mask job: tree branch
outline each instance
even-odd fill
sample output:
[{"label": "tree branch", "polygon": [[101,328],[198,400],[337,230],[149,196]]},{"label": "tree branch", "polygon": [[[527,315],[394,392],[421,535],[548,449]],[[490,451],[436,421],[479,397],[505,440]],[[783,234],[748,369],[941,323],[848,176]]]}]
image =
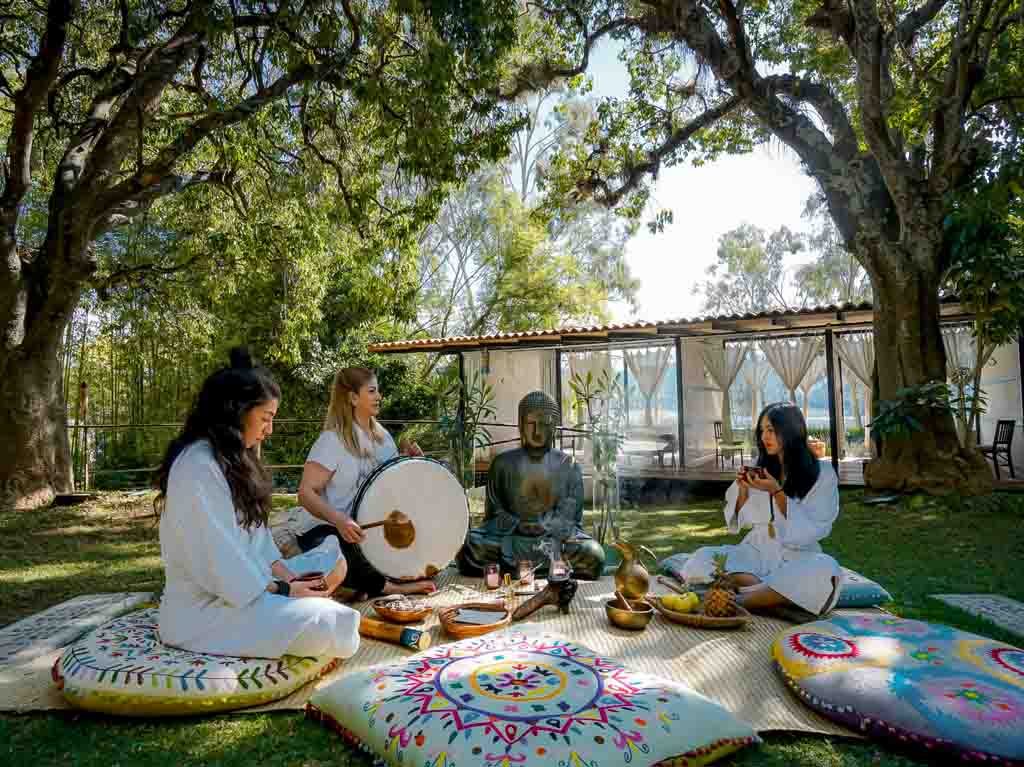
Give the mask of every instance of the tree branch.
[{"label": "tree branch", "polygon": [[[342,5],[352,30],[352,41],[344,54],[335,61],[327,64],[302,64],[238,103],[231,109],[206,115],[185,128],[179,136],[159,152],[155,160],[141,169],[138,173],[100,194],[93,208],[95,216],[100,219],[106,218],[120,205],[149,197],[149,188],[166,189],[164,181],[181,158],[187,155],[202,141],[214,133],[242,122],[271,103],[283,97],[294,85],[343,70],[354,60],[362,45],[360,25],[352,10],[350,0],[342,0]],[[175,190],[172,182],[170,188],[155,195],[161,196]]]},{"label": "tree branch", "polygon": [[[7,146],[7,165],[4,169],[4,188],[0,203],[0,213],[4,217],[3,225],[13,227],[16,220],[16,209],[31,185],[31,170],[30,166],[34,119],[47,94],[57,78],[67,39],[67,28],[73,13],[73,3],[69,0],[50,0],[47,12],[47,24],[36,55],[29,66],[23,87],[19,90],[14,100],[14,114]],[[13,217],[8,221],[8,214]],[[13,230],[9,234],[13,238]]]},{"label": "tree branch", "polygon": [[101,280],[92,280],[92,285],[99,295],[101,301],[107,300],[110,291],[121,286],[144,279],[148,276],[167,277],[190,269],[206,258],[205,254],[198,254],[175,266],[164,267],[154,263],[142,264],[129,267],[123,266],[113,271]]},{"label": "tree branch", "polygon": [[683,126],[677,129],[661,144],[648,152],[648,160],[626,167],[623,172],[626,178],[619,187],[612,189],[606,180],[593,173],[590,178],[579,181],[577,185],[577,194],[580,199],[592,197],[600,204],[613,208],[627,194],[636,189],[647,174],[656,175],[664,158],[670,155],[695,134],[727,115],[743,102],[739,96],[733,96],[706,111]]},{"label": "tree branch", "polygon": [[[165,43],[142,52],[134,68],[129,86],[124,92],[124,97],[112,119],[97,122],[92,128],[99,132],[79,176],[77,187],[79,195],[91,197],[97,194],[110,176],[118,172],[137,142],[145,118],[155,110],[165,90],[188,59],[195,54],[203,42],[205,19],[212,5],[211,0],[195,3],[192,11],[175,34]],[[112,101],[107,111],[114,106]]]},{"label": "tree branch", "polygon": [[25,320],[28,309],[28,292],[25,287],[23,270],[24,262],[17,246],[17,226],[20,205],[31,185],[31,159],[35,116],[57,78],[67,39],[67,29],[74,12],[74,4],[69,0],[49,0],[46,28],[40,41],[37,56],[33,57],[25,76],[24,84],[14,98],[14,108],[5,156],[0,164],[3,176],[3,192],[0,198],[0,348],[11,349],[19,346],[25,338]]},{"label": "tree branch", "polygon": [[902,47],[909,49],[913,44],[918,32],[926,25],[932,21],[947,4],[949,0],[927,0],[910,13],[898,24],[895,31],[897,40]]},{"label": "tree branch", "polygon": [[[584,37],[582,57],[580,63],[571,67],[558,67],[546,61],[524,67],[516,75],[512,90],[503,92],[499,89],[496,95],[503,100],[511,101],[526,93],[544,89],[558,79],[569,78],[582,74],[587,70],[592,48],[602,38],[619,29],[634,28],[643,29],[647,21],[640,17],[623,17],[609,21],[591,33],[587,33],[587,24],[580,12],[574,9],[568,9],[568,13],[573,16]],[[549,15],[554,15],[559,12],[537,3],[530,4]]]},{"label": "tree branch", "polygon": [[95,234],[99,235],[106,230],[127,224],[140,213],[146,210],[159,198],[167,195],[181,192],[189,188],[207,184],[222,186],[231,191],[234,180],[234,171],[223,170],[201,171],[188,175],[167,174],[157,182],[148,186],[131,197],[120,201],[106,210],[104,219],[98,223]]},{"label": "tree branch", "polygon": [[828,86],[791,75],[774,75],[766,77],[763,81],[770,88],[797,100],[805,101],[812,105],[827,125],[835,141],[837,151],[851,155],[857,152],[857,139],[844,106]]}]

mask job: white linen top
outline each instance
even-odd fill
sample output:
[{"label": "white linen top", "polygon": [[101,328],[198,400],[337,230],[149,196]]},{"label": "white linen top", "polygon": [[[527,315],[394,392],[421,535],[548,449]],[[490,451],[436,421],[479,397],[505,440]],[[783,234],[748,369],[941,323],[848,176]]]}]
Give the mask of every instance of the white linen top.
[{"label": "white linen top", "polygon": [[776,507],[774,525],[776,537],[772,538],[769,533],[769,524],[771,517],[770,496],[767,492],[751,488],[748,499],[734,519],[734,511],[740,488],[735,481],[726,492],[726,501],[723,511],[729,532],[736,533],[749,527],[751,531],[738,546],[743,548],[753,561],[749,563],[747,571],[758,575],[767,574],[780,564],[821,552],[820,541],[828,537],[839,512],[838,479],[830,461],[819,461],[820,470],[819,477],[803,499],[786,496],[787,512],[785,517]]},{"label": "white linen top", "polygon": [[[310,450],[305,462],[315,462],[333,473],[322,493],[325,500],[334,509],[350,517],[355,497],[366,478],[381,464],[398,456],[398,451],[392,436],[384,429],[384,440],[379,443],[372,439],[358,424],[354,424],[354,431],[363,454],[358,456],[352,454],[334,430],[322,432]],[[300,534],[325,522],[306,512],[295,524],[296,532]]]},{"label": "white linen top", "polygon": [[159,534],[166,584],[160,607],[160,624],[163,641],[176,646],[187,645],[190,640],[208,630],[211,621],[217,621],[225,610],[245,607],[263,595],[272,578],[270,564],[283,558],[267,525],[245,529],[240,523],[226,478],[216,461],[209,443],[204,440],[189,445],[175,460],[169,473],[165,508],[160,520]]}]

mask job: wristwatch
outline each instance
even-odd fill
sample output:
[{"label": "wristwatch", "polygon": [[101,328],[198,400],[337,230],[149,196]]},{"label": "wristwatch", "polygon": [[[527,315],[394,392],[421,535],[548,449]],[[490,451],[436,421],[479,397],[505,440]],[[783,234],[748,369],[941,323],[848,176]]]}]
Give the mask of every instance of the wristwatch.
[{"label": "wristwatch", "polygon": [[274,582],[276,589],[276,593],[283,596],[288,597],[290,594],[290,585],[288,582],[281,580],[275,580]]}]

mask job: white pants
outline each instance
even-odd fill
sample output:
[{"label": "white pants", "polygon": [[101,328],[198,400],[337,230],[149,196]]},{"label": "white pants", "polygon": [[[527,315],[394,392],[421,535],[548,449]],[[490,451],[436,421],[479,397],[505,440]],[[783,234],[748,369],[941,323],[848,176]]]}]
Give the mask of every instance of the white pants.
[{"label": "white pants", "polygon": [[[165,611],[172,615],[179,612],[171,605],[161,604],[161,639],[170,645],[197,652],[231,656],[277,658],[286,655],[349,658],[356,652],[359,646],[360,613],[328,598],[310,597],[298,599],[265,592],[243,608],[233,607],[219,600],[211,604],[194,607],[189,617],[192,626],[187,639],[175,641],[174,625],[165,626]],[[329,572],[342,555],[337,539],[332,536],[309,552],[284,560],[284,564],[296,574],[312,571]],[[204,624],[198,632],[193,628],[196,620]]]},{"label": "white pants", "polygon": [[771,562],[754,547],[744,543],[732,546],[701,547],[684,564],[682,574],[686,581],[695,584],[707,583],[712,580],[714,568],[713,555],[726,554],[728,572],[745,572],[756,576],[766,585],[796,605],[816,615],[824,615],[833,609],[841,591],[843,570],[835,559],[823,553],[809,553],[798,558]]}]

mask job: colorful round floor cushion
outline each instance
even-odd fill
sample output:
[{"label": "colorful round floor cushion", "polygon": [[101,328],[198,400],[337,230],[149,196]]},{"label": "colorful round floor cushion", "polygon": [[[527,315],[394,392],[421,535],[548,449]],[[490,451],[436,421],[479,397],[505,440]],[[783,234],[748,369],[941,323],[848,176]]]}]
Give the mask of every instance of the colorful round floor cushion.
[{"label": "colorful round floor cushion", "polygon": [[882,614],[850,614],[797,626],[780,633],[773,645],[774,666],[804,703],[829,718],[874,737],[893,738],[927,752],[932,758],[951,757],[990,764],[1024,765],[1024,650],[944,626]]},{"label": "colorful round floor cushion", "polygon": [[114,715],[143,716],[193,715],[231,710],[275,701],[333,669],[338,659],[286,656],[274,660],[209,655],[171,648],[160,643],[157,631],[158,609],[151,608],[120,617],[101,626],[65,649],[53,666],[53,678],[66,700],[75,707]]},{"label": "colorful round floor cushion", "polygon": [[373,754],[379,762],[397,767],[511,767],[548,764],[569,767],[599,767],[631,765],[702,766],[759,740],[751,727],[714,702],[677,683],[627,669],[618,662],[558,636],[527,627],[440,645],[401,661],[342,676],[315,692],[307,708],[308,715],[339,733],[348,742]]}]

